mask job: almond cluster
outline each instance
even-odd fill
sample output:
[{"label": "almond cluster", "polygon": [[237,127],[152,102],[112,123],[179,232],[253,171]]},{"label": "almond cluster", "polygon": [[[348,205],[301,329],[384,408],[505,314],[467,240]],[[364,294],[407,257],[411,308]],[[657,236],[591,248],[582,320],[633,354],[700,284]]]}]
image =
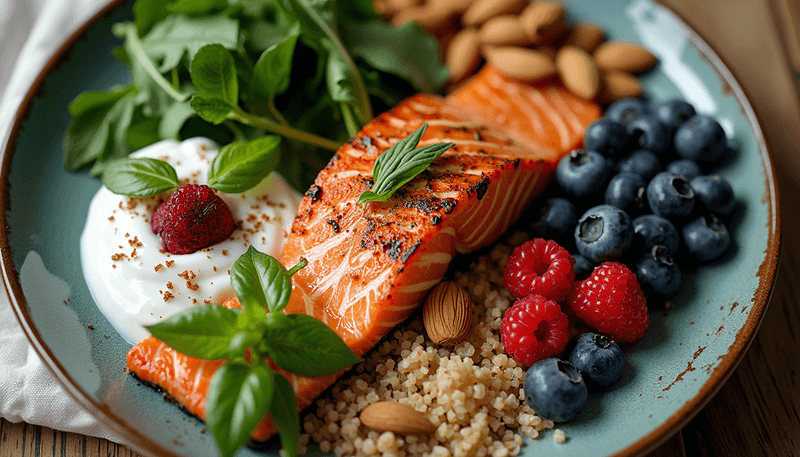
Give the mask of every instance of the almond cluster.
[{"label": "almond cluster", "polygon": [[642,86],[635,75],[648,70],[657,63],[657,58],[646,49],[635,43],[620,41],[605,41],[605,32],[595,24],[589,23],[570,24],[566,21],[564,5],[557,1],[543,0],[532,1],[526,0],[376,0],[375,7],[397,27],[414,21],[436,36],[444,53],[445,63],[450,72],[451,88],[476,72],[484,61],[489,63],[508,76],[522,81],[535,82],[558,77],[570,91],[583,98],[607,104],[622,98],[641,96],[643,92]]}]

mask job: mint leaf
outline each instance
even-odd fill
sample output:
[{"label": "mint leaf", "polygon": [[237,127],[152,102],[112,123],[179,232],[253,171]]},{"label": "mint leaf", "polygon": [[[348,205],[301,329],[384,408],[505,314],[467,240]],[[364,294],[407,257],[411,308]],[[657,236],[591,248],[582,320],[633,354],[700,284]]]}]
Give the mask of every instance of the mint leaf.
[{"label": "mint leaf", "polygon": [[176,172],[173,167],[164,161],[148,158],[126,158],[114,161],[105,166],[102,179],[104,185],[113,193],[130,197],[141,198],[155,195],[172,188],[177,188],[179,184]]},{"label": "mint leaf", "polygon": [[290,384],[283,376],[276,374],[274,378],[275,392],[272,405],[269,411],[273,419],[277,426],[282,448],[288,457],[296,457],[298,453],[298,449],[300,430],[300,421],[294,392]]},{"label": "mint leaf", "polygon": [[261,364],[250,367],[242,363],[228,362],[215,372],[208,389],[206,423],[216,442],[223,457],[232,457],[237,449],[249,441],[252,432],[272,406],[275,389],[275,374],[265,365]]},{"label": "mint leaf", "polygon": [[228,359],[244,355],[244,349],[233,351],[229,350],[231,343],[240,331],[237,325],[239,312],[217,305],[207,304],[189,308],[157,324],[146,327],[154,336],[179,352],[188,356],[210,360],[219,359]]},{"label": "mint leaf", "polygon": [[137,0],[134,4],[132,9],[133,11],[134,21],[139,36],[144,36],[150,31],[155,24],[164,20],[169,14],[166,5],[168,3],[163,0]]},{"label": "mint leaf", "polygon": [[353,55],[362,59],[376,69],[399,76],[413,84],[418,90],[431,93],[439,92],[449,79],[448,70],[443,66],[436,39],[417,24],[412,22],[396,28],[380,19],[367,22],[342,21],[342,36]]},{"label": "mint leaf", "polygon": [[271,135],[244,142],[232,143],[222,148],[212,161],[208,174],[208,183],[209,187],[228,193],[239,193],[244,192],[257,185],[273,171],[278,163],[281,139],[277,136]]},{"label": "mint leaf", "polygon": [[131,96],[136,89],[131,86],[116,87],[104,92],[90,91],[81,93],[69,106],[69,112],[74,117],[67,129],[63,143],[65,167],[70,170],[78,169],[94,161],[104,153],[109,146],[109,142],[112,126],[117,122],[119,115],[123,112],[128,101],[126,97]]},{"label": "mint leaf", "polygon": [[455,143],[440,143],[428,145],[420,148],[416,148],[427,127],[427,122],[414,132],[396,143],[380,155],[374,164],[373,173],[374,184],[372,190],[363,192],[359,197],[357,204],[361,204],[370,201],[386,201],[397,190],[420,173]]},{"label": "mint leaf", "polygon": [[262,307],[266,305],[270,311],[275,312],[283,310],[288,303],[291,292],[291,278],[281,263],[267,254],[261,253],[251,245],[246,252],[237,259],[231,269],[231,285],[245,309],[249,307]]},{"label": "mint leaf", "polygon": [[230,113],[236,111],[236,107],[221,99],[212,97],[207,97],[200,95],[195,95],[190,99],[190,104],[196,114],[204,120],[213,124],[219,124],[225,121]]},{"label": "mint leaf", "polygon": [[239,93],[236,66],[232,55],[224,46],[217,44],[211,44],[203,47],[198,50],[191,62],[191,69],[190,73],[192,81],[202,95],[206,97],[219,98],[233,105],[238,105]]},{"label": "mint leaf", "polygon": [[228,49],[236,49],[238,45],[239,33],[239,26],[237,21],[226,16],[192,17],[181,15],[170,15],[163,21],[155,25],[149,33],[141,39],[142,46],[149,57],[155,60],[161,60],[161,64],[158,69],[162,74],[177,67],[184,55],[188,54],[189,60],[193,59],[198,50],[206,45],[217,43]]},{"label": "mint leaf", "polygon": [[[268,47],[260,56],[253,69],[250,85],[249,102],[257,111],[270,111],[274,105],[274,98],[286,91],[289,85],[295,48],[300,33],[296,25],[287,31],[288,35],[281,40]],[[266,104],[266,110],[256,108],[260,104]]]},{"label": "mint leaf", "polygon": [[278,313],[271,313],[269,317],[265,331],[265,341],[268,354],[277,365],[290,372],[308,376],[321,376],[333,373],[363,360],[357,356],[353,352],[336,333],[322,322],[314,317],[302,314],[296,314],[286,315]]}]

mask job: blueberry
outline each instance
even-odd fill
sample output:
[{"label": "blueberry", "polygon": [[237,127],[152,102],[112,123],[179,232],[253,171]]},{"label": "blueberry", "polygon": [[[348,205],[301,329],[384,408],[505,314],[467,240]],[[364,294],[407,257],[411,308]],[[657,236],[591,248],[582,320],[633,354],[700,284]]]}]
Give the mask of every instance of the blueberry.
[{"label": "blueberry", "polygon": [[679,126],[697,114],[692,105],[685,101],[680,99],[673,99],[658,104],[653,107],[653,111],[663,125],[671,132],[675,132]]},{"label": "blueberry", "polygon": [[629,141],[634,147],[648,150],[658,155],[662,154],[670,146],[671,142],[670,133],[655,115],[644,114],[639,116],[627,125],[627,131],[630,137]]},{"label": "blueberry", "polygon": [[631,219],[623,210],[609,205],[598,205],[584,213],[575,229],[574,235],[576,246],[579,252],[593,263],[598,264],[606,261],[620,259],[631,245],[633,230]]},{"label": "blueberry", "polygon": [[639,115],[647,113],[649,109],[649,105],[645,100],[638,98],[625,98],[617,101],[610,105],[605,113],[605,117],[620,123],[626,125],[633,121]]},{"label": "blueberry", "polygon": [[695,197],[694,192],[686,178],[666,172],[661,172],[654,177],[648,185],[646,194],[649,205],[653,213],[672,220],[677,220],[686,217],[692,212],[695,202]]},{"label": "blueberry", "polygon": [[727,140],[726,135],[720,124],[712,117],[704,115],[696,115],[679,127],[674,136],[674,145],[675,151],[680,157],[707,164],[718,162],[727,150]]},{"label": "blueberry", "polygon": [[574,205],[568,200],[564,198],[550,198],[545,203],[541,210],[541,218],[533,224],[533,228],[537,236],[547,239],[559,240],[569,236],[577,223],[577,211]]},{"label": "blueberry", "polygon": [[731,242],[731,237],[724,223],[712,214],[692,220],[685,225],[682,230],[684,244],[688,252],[698,260],[702,262],[709,262],[722,256],[727,250]]},{"label": "blueberry", "polygon": [[668,248],[664,246],[654,246],[650,252],[643,255],[636,265],[635,272],[641,286],[647,297],[652,297],[659,300],[665,300],[670,298],[678,292],[681,284],[681,271],[677,266],[668,252]]},{"label": "blueberry", "polygon": [[605,192],[605,203],[621,209],[629,215],[641,213],[647,207],[645,198],[646,188],[646,182],[639,174],[622,172],[611,178]]},{"label": "blueberry", "polygon": [[606,184],[611,168],[611,162],[598,152],[584,149],[577,149],[561,159],[557,167],[557,180],[561,188],[569,195],[575,198],[584,198],[599,194]]},{"label": "blueberry", "polygon": [[588,397],[588,389],[579,371],[569,362],[554,358],[548,358],[534,364],[527,371],[523,387],[527,404],[542,418],[552,420],[556,422],[568,422],[576,418],[583,408]]},{"label": "blueberry", "polygon": [[584,148],[596,151],[608,157],[615,157],[625,152],[625,148],[628,140],[628,134],[624,125],[607,117],[598,119],[589,125],[585,132],[583,142]]},{"label": "blueberry", "polygon": [[639,253],[646,253],[651,251],[653,247],[660,245],[665,246],[669,255],[675,255],[678,251],[680,244],[680,234],[672,222],[658,215],[650,214],[637,217],[632,222],[634,233],[631,248]]},{"label": "blueberry", "polygon": [[673,174],[683,176],[690,181],[694,178],[702,174],[702,170],[699,164],[693,160],[685,159],[681,159],[672,162],[667,165],[665,171],[669,172]]},{"label": "blueberry", "polygon": [[623,352],[617,343],[605,336],[593,333],[583,333],[577,337],[575,345],[569,356],[569,360],[581,373],[587,383],[605,387],[612,385],[621,378],[625,364]]},{"label": "blueberry", "polygon": [[641,149],[635,151],[618,163],[617,168],[618,172],[628,172],[635,173],[643,177],[648,182],[658,173],[663,170],[662,169],[658,156],[653,152]]},{"label": "blueberry", "polygon": [[581,281],[587,279],[591,274],[594,270],[595,266],[590,260],[583,256],[579,254],[572,254],[571,257],[575,260],[574,267],[575,281]]},{"label": "blueberry", "polygon": [[733,190],[729,182],[717,175],[711,175],[709,176],[699,176],[690,180],[690,184],[695,193],[696,197],[705,207],[710,212],[722,215],[727,215],[731,213],[735,207],[736,203],[734,196]]}]

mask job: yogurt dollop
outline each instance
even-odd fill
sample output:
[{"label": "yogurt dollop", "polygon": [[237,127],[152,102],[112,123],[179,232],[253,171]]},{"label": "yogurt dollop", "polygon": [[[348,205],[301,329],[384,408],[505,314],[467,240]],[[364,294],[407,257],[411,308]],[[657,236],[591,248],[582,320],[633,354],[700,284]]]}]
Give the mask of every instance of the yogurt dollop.
[{"label": "yogurt dollop", "polygon": [[[163,250],[161,239],[149,228],[152,212],[168,197],[169,192],[153,197],[139,199],[116,195],[103,186],[92,200],[80,242],[81,263],[85,279],[97,306],[119,333],[133,345],[150,335],[143,325],[152,325],[192,306],[209,303],[220,303],[234,293],[230,286],[230,269],[237,258],[251,246],[274,257],[280,255],[301,198],[279,175],[272,173],[257,186],[241,194],[217,193],[230,208],[236,227],[227,240],[190,254],[174,255]],[[219,148],[212,141],[204,138],[196,138],[181,142],[166,140],[147,147],[130,155],[139,158],[146,157],[164,160],[174,167],[181,184],[207,184],[207,171]]]}]

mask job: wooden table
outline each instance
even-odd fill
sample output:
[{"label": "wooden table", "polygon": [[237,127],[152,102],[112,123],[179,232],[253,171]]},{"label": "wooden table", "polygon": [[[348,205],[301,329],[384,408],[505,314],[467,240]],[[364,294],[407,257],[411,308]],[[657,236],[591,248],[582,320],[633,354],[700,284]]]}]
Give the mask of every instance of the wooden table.
[{"label": "wooden table", "polygon": [[[800,455],[800,357],[795,354],[800,345],[800,222],[800,52],[800,43],[791,32],[792,24],[800,24],[800,6],[792,4],[792,0],[713,1],[663,0],[683,17],[718,51],[744,87],[760,118],[775,159],[779,183],[783,233],[781,263],[772,300],[756,338],[737,370],[710,403],[681,431],[652,453],[649,457],[688,456],[791,456]],[[104,440],[23,423],[13,424],[0,418],[0,457],[31,457],[35,456],[86,457],[105,456],[134,457],[139,455],[123,446]]]}]

